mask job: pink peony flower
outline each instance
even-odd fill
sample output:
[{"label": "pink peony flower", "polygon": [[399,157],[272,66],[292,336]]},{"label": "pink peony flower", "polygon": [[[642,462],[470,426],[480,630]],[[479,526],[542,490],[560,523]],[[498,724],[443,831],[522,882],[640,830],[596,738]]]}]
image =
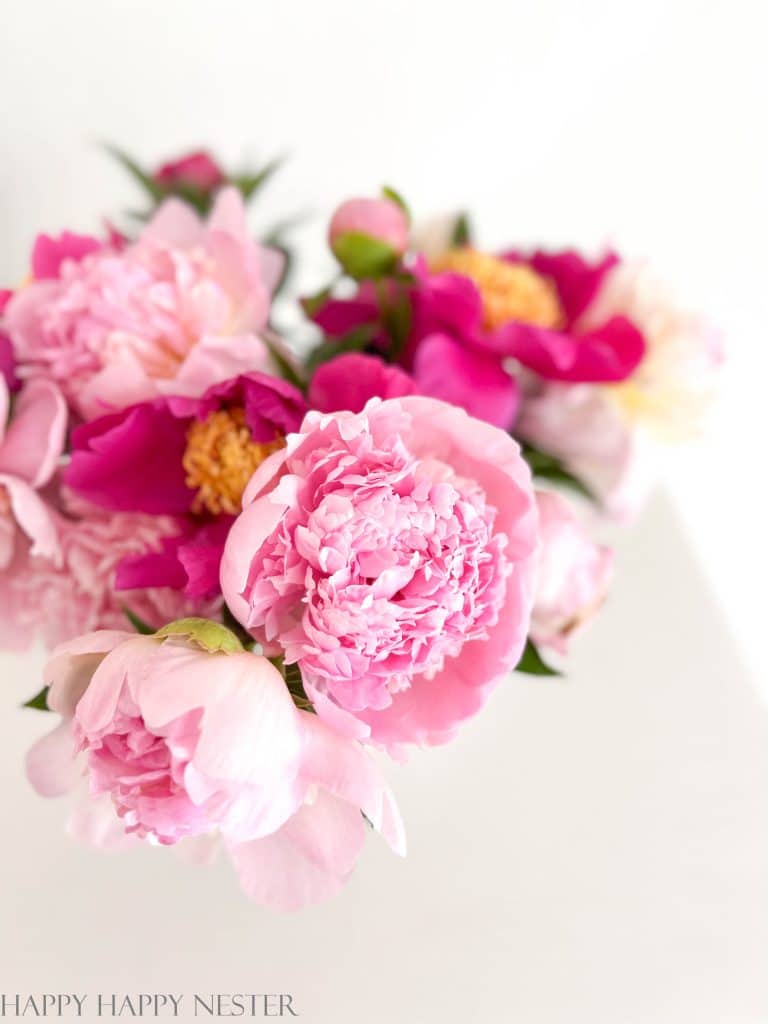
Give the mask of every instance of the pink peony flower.
[{"label": "pink peony flower", "polygon": [[531,635],[536,644],[553,648],[561,654],[567,653],[568,643],[573,633],[593,616],[604,600],[612,576],[613,554],[611,549],[594,543],[567,501],[559,495],[551,492],[537,491],[536,498],[539,515],[540,543],[537,568],[535,597],[531,623]]},{"label": "pink peony flower", "polygon": [[245,651],[231,632],[205,620],[182,620],[152,638],[115,631],[92,633],[56,649],[46,669],[49,708],[63,716],[60,724],[29,751],[27,769],[31,782],[42,795],[55,796],[71,790],[81,772],[87,776],[91,807],[75,816],[74,829],[86,840],[113,834],[115,825],[94,827],[93,816],[116,816],[126,835],[162,846],[219,833],[248,895],[260,902],[290,910],[332,895],[344,884],[361,850],[366,830],[363,813],[399,853],[405,852],[402,826],[391,795],[369,758],[355,742],[342,739],[311,714],[297,710],[279,672],[263,657]]},{"label": "pink peony flower", "polygon": [[[4,323],[26,375],[43,375],[56,380],[75,409],[86,419],[164,394],[200,395],[209,385],[247,371],[268,366],[269,350],[259,335],[267,324],[271,289],[279,275],[281,256],[256,245],[248,238],[242,201],[235,188],[220,192],[209,220],[204,224],[184,202],[169,199],[162,205],[136,242],[119,251],[106,247],[61,260],[56,278],[34,281],[14,294],[4,312]],[[52,273],[55,259],[46,260]]]},{"label": "pink peony flower", "polygon": [[10,402],[10,396],[4,377],[0,375],[0,574],[9,571],[20,550],[30,547],[34,555],[44,559],[59,559],[59,545],[54,515],[39,492],[52,479],[64,446],[67,421],[66,405],[57,387],[50,381],[38,380],[27,383],[16,400],[11,418],[7,424]]},{"label": "pink peony flower", "polygon": [[[27,647],[40,633],[49,647],[95,629],[120,629],[126,625],[125,608],[129,609],[154,628],[185,615],[214,613],[219,601],[192,599],[168,586],[146,586],[140,589],[117,589],[120,564],[132,557],[146,557],[153,551],[161,551],[165,538],[183,534],[184,524],[170,516],[152,516],[129,513],[110,513],[77,500],[65,492],[62,497],[65,514],[51,513],[56,530],[58,558],[56,562],[42,556],[27,544],[17,544],[13,559],[0,576],[0,605],[5,610],[0,625],[0,643],[15,649]],[[122,585],[136,585],[129,577]]]},{"label": "pink peony flower", "polygon": [[153,177],[157,183],[172,189],[178,186],[191,186],[203,192],[209,192],[219,187],[225,183],[225,174],[213,157],[207,151],[201,150],[192,152],[179,158],[164,163],[154,172]]},{"label": "pink peony flower", "polygon": [[361,414],[309,412],[299,432],[255,474],[244,496],[244,510],[230,531],[222,563],[222,588],[229,607],[268,651],[284,651],[286,663],[299,665],[306,690],[320,714],[338,727],[396,750],[404,742],[440,743],[450,739],[461,722],[479,710],[494,687],[516,663],[525,643],[531,606],[536,540],[536,515],[528,468],[510,436],[444,403],[425,397],[371,401]]},{"label": "pink peony flower", "polygon": [[396,256],[400,256],[407,250],[409,239],[409,222],[407,214],[399,204],[391,199],[383,198],[356,198],[350,199],[341,204],[334,213],[330,223],[328,237],[331,248],[335,253],[343,237],[351,235],[362,235],[380,242],[389,247]]},{"label": "pink peony flower", "polygon": [[241,507],[242,492],[255,469],[270,453],[284,444],[285,435],[299,427],[307,405],[299,391],[283,379],[251,372],[212,386],[200,398],[162,397],[83,424],[72,433],[72,458],[63,478],[69,487],[83,498],[109,509],[186,516],[190,525],[159,552],[130,557],[130,584],[121,564],[120,583],[136,587],[164,585],[185,587],[191,596],[204,597],[218,590],[219,562],[229,524]]}]

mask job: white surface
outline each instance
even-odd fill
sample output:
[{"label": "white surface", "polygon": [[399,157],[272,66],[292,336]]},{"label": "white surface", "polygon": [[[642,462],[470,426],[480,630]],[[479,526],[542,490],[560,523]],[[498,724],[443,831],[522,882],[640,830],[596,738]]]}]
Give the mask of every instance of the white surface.
[{"label": "white surface", "polygon": [[97,149],[100,140],[116,141],[148,162],[203,142],[230,159],[286,153],[292,158],[270,192],[263,223],[300,209],[317,215],[298,236],[310,256],[304,284],[325,284],[320,253],[324,220],[339,199],[395,183],[422,215],[468,205],[488,246],[525,242],[592,246],[611,240],[629,255],[649,258],[681,294],[723,326],[731,362],[724,398],[706,445],[671,461],[668,476],[706,572],[714,582],[757,680],[766,674],[761,605],[753,588],[755,557],[765,558],[765,504],[746,490],[764,475],[754,453],[768,374],[768,292],[765,287],[768,198],[766,11],[760,0],[645,0],[638,4],[607,0],[475,0],[469,7],[432,0],[308,0],[286,3],[245,0],[5,0],[0,5],[0,107],[3,111],[0,169],[0,280],[18,280],[26,271],[26,253],[37,230],[97,227],[101,214],[136,203],[135,191]]},{"label": "white surface", "polygon": [[[2,990],[100,993],[289,991],[307,1024],[497,1024],[757,1024],[768,1019],[768,985],[764,957],[768,942],[768,792],[768,724],[666,502],[658,500],[621,555],[619,584],[594,631],[581,639],[567,683],[513,679],[452,746],[422,754],[392,777],[409,829],[410,855],[403,863],[372,837],[353,882],[336,902],[285,918],[246,905],[225,862],[208,871],[181,863],[169,852],[149,849],[110,857],[75,848],[61,834],[65,803],[35,799],[22,779],[21,758],[29,742],[45,725],[40,713],[15,711],[9,699],[0,704],[5,842],[0,887]],[[20,658],[5,691],[18,698],[36,689],[38,680]]]}]

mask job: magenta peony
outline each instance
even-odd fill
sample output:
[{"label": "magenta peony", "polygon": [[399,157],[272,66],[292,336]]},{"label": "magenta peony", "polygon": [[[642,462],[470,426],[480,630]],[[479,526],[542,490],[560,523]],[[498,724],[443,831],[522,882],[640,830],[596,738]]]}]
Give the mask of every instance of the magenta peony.
[{"label": "magenta peony", "polygon": [[231,610],[269,652],[284,652],[286,663],[299,665],[307,692],[320,714],[336,725],[394,749],[408,742],[440,743],[452,737],[460,723],[480,709],[492,689],[515,664],[523,648],[529,623],[536,542],[536,513],[528,468],[510,436],[446,404],[425,397],[370,401],[362,413],[308,414],[300,430],[256,472],[244,497],[244,510],[230,531],[222,563],[222,590]]},{"label": "magenta peony", "polygon": [[[390,793],[359,744],[336,735],[314,715],[297,710],[281,675],[265,658],[244,651],[233,633],[214,623],[189,618],[169,625],[156,636],[142,637],[117,631],[93,632],[55,650],[46,670],[49,708],[63,716],[59,725],[32,748],[26,761],[30,780],[41,795],[56,796],[71,790],[80,771],[87,775],[90,804],[74,818],[74,829],[84,837],[112,836],[118,823],[126,835],[164,846],[219,833],[247,892],[254,900],[288,910],[332,895],[343,885],[361,850],[366,831],[363,813],[399,853],[405,852],[402,824]],[[113,822],[96,827],[93,818],[106,812]]]}]

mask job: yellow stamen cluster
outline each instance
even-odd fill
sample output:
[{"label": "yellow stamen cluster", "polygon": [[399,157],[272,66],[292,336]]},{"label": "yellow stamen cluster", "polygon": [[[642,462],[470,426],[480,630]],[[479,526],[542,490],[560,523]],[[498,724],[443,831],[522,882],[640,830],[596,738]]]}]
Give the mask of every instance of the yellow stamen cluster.
[{"label": "yellow stamen cluster", "polygon": [[525,264],[514,264],[468,246],[448,250],[432,261],[431,267],[435,272],[450,271],[470,277],[479,289],[483,302],[483,324],[486,329],[492,330],[512,320],[547,328],[557,328],[562,323],[562,312],[555,287],[548,279],[537,273]]},{"label": "yellow stamen cluster", "polygon": [[193,507],[195,512],[207,511],[213,514],[237,514],[241,510],[242,494],[252,474],[269,455],[285,445],[284,437],[276,437],[272,442],[260,443],[253,440],[242,407],[214,411],[201,421],[193,421],[187,432],[187,446],[182,460],[187,486],[197,492]]}]

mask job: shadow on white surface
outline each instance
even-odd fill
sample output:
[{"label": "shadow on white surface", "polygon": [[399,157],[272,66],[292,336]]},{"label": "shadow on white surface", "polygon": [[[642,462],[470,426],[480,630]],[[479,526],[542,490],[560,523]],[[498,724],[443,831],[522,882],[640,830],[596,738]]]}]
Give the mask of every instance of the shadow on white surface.
[{"label": "shadow on white surface", "polygon": [[77,848],[63,835],[65,803],[39,800],[29,791],[22,774],[23,751],[45,725],[38,713],[16,711],[17,701],[35,691],[39,681],[33,659],[3,657],[2,747],[5,842],[0,887],[2,988],[3,992],[186,993],[290,992],[303,1020],[311,1024],[501,1022],[528,1024],[718,1024],[764,1020],[768,1010],[768,982],[762,957],[768,945],[768,724],[714,603],[693,563],[669,502],[659,497],[622,545],[616,589],[593,630],[576,643],[572,676],[564,683],[514,677],[453,746],[419,755],[391,775],[409,828],[410,856],[402,863],[371,837],[364,859],[345,894],[330,904],[284,918],[246,904],[226,863],[198,869],[163,851],[144,849],[129,854],[102,855]]}]

